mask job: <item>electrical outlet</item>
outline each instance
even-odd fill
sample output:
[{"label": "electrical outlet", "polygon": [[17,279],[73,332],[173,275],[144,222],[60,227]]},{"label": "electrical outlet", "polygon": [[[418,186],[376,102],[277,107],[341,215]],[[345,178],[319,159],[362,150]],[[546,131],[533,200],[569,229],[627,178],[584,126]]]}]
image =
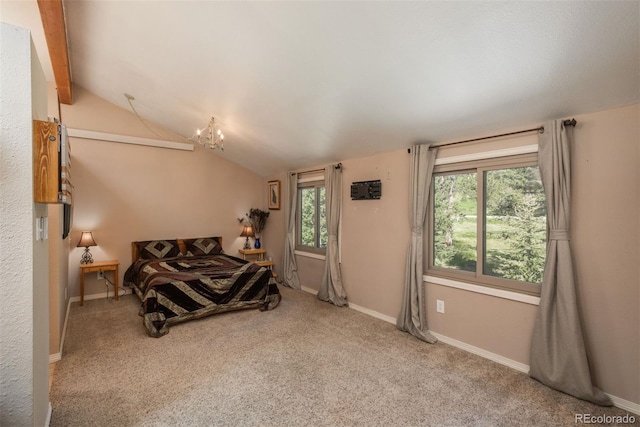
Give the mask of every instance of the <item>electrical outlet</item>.
[{"label": "electrical outlet", "polygon": [[443,300],[437,300],[436,303],[436,308],[438,313],[445,313],[445,304]]},{"label": "electrical outlet", "polygon": [[102,271],[98,271],[97,274],[97,279],[104,279],[104,272]]}]

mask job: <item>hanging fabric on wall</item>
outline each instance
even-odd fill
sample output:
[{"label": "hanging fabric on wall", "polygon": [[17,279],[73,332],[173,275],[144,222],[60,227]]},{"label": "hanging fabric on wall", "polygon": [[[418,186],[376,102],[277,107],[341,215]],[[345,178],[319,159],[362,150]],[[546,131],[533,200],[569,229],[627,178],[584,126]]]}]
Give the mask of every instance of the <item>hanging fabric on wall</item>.
[{"label": "hanging fabric on wall", "polygon": [[286,209],[287,217],[286,221],[287,227],[287,233],[285,241],[284,254],[284,269],[283,282],[285,285],[294,289],[301,289],[301,286],[298,274],[298,269],[295,254],[295,231],[297,204],[297,186],[298,174],[292,172],[288,174],[287,187],[287,194]]},{"label": "hanging fabric on wall", "polygon": [[568,127],[560,120],[544,124],[544,132],[539,137],[538,158],[540,173],[546,198],[548,232],[547,255],[541,288],[540,302],[535,321],[530,350],[530,376],[553,388],[582,399],[601,405],[611,406],[612,402],[603,392],[593,385],[579,315],[570,242],[571,166],[571,143],[573,139],[573,126]]},{"label": "hanging fabric on wall", "polygon": [[410,159],[409,218],[411,229],[411,236],[407,253],[404,293],[402,307],[396,325],[398,329],[407,332],[428,343],[436,343],[437,339],[427,330],[426,321],[426,311],[423,276],[423,235],[431,183],[438,148],[429,149],[429,145],[414,145],[411,150]]},{"label": "hanging fabric on wall", "polygon": [[342,200],[342,169],[340,164],[336,165],[325,167],[326,219],[328,236],[328,240],[325,255],[325,268],[320,288],[317,295],[320,300],[327,301],[337,306],[348,306],[347,296],[343,286],[342,281],[339,258],[339,238],[338,234]]}]

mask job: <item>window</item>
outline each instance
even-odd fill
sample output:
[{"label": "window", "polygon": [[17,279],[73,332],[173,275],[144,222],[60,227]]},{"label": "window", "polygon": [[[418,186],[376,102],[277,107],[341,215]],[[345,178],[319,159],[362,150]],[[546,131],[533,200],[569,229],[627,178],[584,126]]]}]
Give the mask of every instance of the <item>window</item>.
[{"label": "window", "polygon": [[298,183],[297,214],[297,235],[296,250],[321,254],[324,254],[328,239],[326,219],[326,202],[324,181]]},{"label": "window", "polygon": [[546,221],[545,198],[535,156],[526,155],[468,163],[464,165],[436,166],[432,184],[430,237],[431,255],[429,262],[429,274],[538,295],[544,267],[546,250]]}]

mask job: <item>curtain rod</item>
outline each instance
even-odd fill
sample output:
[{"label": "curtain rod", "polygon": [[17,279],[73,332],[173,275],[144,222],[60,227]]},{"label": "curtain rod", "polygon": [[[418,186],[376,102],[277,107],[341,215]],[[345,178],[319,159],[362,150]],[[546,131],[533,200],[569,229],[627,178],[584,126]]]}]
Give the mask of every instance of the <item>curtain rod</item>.
[{"label": "curtain rod", "polygon": [[[540,127],[528,129],[506,133],[483,137],[477,138],[454,142],[449,143],[435,144],[429,146],[431,147],[442,147],[455,145],[465,143],[478,141],[497,138],[501,137],[514,135],[536,131],[542,133],[544,132],[544,126],[540,126]],[[577,124],[576,120],[573,118],[569,120],[564,120],[563,124],[566,126],[574,126]],[[408,153],[411,153],[411,148],[408,148]]]},{"label": "curtain rod", "polygon": [[[326,170],[326,167],[324,168],[312,170],[308,170],[299,172],[290,172],[290,174],[294,174],[295,173],[300,174],[304,174],[316,172],[321,172]],[[341,169],[342,165],[343,164],[339,163],[333,167],[335,167],[335,169]]]}]

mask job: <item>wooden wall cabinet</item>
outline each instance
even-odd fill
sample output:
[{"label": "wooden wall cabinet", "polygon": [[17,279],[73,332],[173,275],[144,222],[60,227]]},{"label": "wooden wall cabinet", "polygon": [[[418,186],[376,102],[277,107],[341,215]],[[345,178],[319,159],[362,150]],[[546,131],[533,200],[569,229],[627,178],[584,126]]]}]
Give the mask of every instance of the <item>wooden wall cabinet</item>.
[{"label": "wooden wall cabinet", "polygon": [[60,203],[71,204],[70,161],[70,148],[65,127],[57,123],[34,120],[33,125],[33,140],[34,156],[33,160],[34,182],[34,201],[38,203]]}]

